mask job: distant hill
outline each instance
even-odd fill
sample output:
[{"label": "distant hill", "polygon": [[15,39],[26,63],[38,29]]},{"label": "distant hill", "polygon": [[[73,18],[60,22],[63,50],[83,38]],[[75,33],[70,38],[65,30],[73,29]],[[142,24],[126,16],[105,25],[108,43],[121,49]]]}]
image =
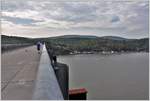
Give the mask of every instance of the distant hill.
[{"label": "distant hill", "polygon": [[20,48],[30,46],[34,44],[36,42],[34,41],[36,40],[22,37],[11,36],[1,35],[1,52],[3,53],[7,51],[9,51]]},{"label": "distant hill", "polygon": [[28,43],[33,43],[33,40],[29,38],[19,37],[15,36],[11,36],[1,35],[1,44],[15,44]]},{"label": "distant hill", "polygon": [[115,36],[105,36],[101,37],[89,35],[65,35],[61,36],[53,37],[48,37],[54,39],[63,38],[67,38],[65,39],[72,38],[78,38],[82,39],[80,38],[85,39],[90,39],[93,38],[91,39],[95,38],[93,39],[98,38],[106,39],[119,40],[128,40],[126,38]]},{"label": "distant hill", "polygon": [[72,53],[76,51],[81,52],[94,52],[111,51],[121,52],[122,51],[127,52],[131,51],[132,52],[146,51],[147,53],[149,50],[149,38],[137,39],[128,39],[120,37],[114,36],[107,36],[101,37],[85,35],[67,35],[54,37],[42,38],[38,38],[32,39],[19,37],[7,36],[2,35],[2,44],[22,43],[35,43],[38,41],[44,41],[49,49],[53,50],[55,53],[55,54],[59,55],[68,54]]},{"label": "distant hill", "polygon": [[126,51],[124,52],[129,51],[135,52],[142,51],[149,51],[149,38],[137,39],[128,39],[120,37],[114,36],[108,36],[100,37],[94,36],[76,35],[64,35],[66,36],[51,37],[43,39],[47,42],[47,44],[48,46],[55,51],[56,54],[68,54],[73,52],[76,51],[80,52],[89,51],[99,52],[104,51],[118,51],[116,52]]},{"label": "distant hill", "polygon": [[101,38],[113,40],[128,40],[125,38],[114,36],[103,36],[105,37],[101,37]]},{"label": "distant hill", "polygon": [[75,38],[85,39],[88,38],[97,38],[99,37],[95,36],[90,35],[92,36],[88,35],[65,35],[61,36],[53,37],[48,37],[53,39],[64,38],[64,39]]}]

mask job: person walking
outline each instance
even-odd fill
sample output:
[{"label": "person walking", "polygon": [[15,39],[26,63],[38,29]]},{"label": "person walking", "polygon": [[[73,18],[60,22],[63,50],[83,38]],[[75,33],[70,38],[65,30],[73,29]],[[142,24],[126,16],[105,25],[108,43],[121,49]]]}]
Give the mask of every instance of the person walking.
[{"label": "person walking", "polygon": [[39,42],[37,42],[37,49],[39,54],[40,54],[41,48],[41,43]]}]

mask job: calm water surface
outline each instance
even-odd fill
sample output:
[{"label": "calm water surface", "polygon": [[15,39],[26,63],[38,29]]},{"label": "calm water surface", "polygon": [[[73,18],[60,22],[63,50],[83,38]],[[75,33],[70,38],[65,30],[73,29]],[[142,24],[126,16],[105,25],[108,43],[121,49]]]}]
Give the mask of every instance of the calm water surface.
[{"label": "calm water surface", "polygon": [[148,89],[149,83],[149,74],[148,76],[149,70],[149,58],[148,53],[127,53],[125,54],[104,55],[97,54],[81,55],[74,55],[62,56],[58,57],[58,61],[68,64],[69,68],[69,88],[80,88],[85,87],[88,91],[88,99],[117,99],[148,99],[149,94],[148,93],[149,87]]}]

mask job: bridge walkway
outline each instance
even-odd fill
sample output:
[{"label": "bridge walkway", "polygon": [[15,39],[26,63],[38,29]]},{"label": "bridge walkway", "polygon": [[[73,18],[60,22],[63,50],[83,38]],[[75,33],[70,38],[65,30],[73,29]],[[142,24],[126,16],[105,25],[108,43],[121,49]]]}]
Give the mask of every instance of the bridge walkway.
[{"label": "bridge walkway", "polygon": [[28,47],[19,49],[11,51],[1,54],[1,98],[5,100],[31,100],[33,95],[33,91],[35,84],[34,84],[36,77],[38,68],[40,61],[40,53],[39,55],[36,49],[36,46],[30,46]]}]

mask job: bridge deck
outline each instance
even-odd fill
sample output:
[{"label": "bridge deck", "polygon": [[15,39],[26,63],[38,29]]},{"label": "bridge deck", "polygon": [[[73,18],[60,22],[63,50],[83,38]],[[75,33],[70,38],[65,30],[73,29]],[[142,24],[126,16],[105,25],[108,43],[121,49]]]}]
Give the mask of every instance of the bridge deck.
[{"label": "bridge deck", "polygon": [[40,59],[40,53],[39,55],[36,49],[36,46],[31,46],[29,47],[19,49],[9,52],[5,53],[1,55],[1,91],[1,95],[2,99],[11,100],[23,100],[32,99],[33,90],[34,88],[34,84],[36,77],[37,72]]}]

